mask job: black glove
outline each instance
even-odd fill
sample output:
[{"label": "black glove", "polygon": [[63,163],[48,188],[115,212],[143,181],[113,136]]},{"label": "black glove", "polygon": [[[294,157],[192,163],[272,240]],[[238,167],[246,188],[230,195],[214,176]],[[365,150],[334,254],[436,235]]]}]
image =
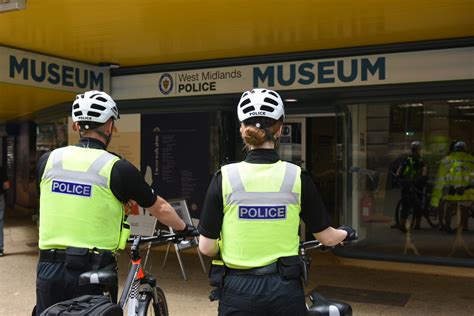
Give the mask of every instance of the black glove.
[{"label": "black glove", "polygon": [[347,235],[343,241],[351,241],[356,240],[358,239],[358,235],[356,231],[351,227],[346,225],[343,225],[337,228],[343,230],[347,232]]},{"label": "black glove", "polygon": [[186,224],[186,225],[185,229],[179,231],[175,231],[175,233],[181,236],[186,237],[191,237],[198,236],[199,234],[197,230],[194,226],[190,224]]}]

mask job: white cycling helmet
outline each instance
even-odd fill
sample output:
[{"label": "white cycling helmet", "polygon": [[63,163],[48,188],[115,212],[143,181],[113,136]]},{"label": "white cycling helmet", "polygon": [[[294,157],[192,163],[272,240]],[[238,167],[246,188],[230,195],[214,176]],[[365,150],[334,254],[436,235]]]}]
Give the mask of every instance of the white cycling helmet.
[{"label": "white cycling helmet", "polygon": [[465,151],[466,149],[466,143],[463,141],[456,141],[456,142],[453,147],[453,151]]},{"label": "white cycling helmet", "polygon": [[243,122],[247,119],[253,117],[265,117],[277,120],[281,118],[285,119],[284,105],[280,95],[275,91],[267,89],[253,89],[253,90],[244,92],[241,97],[237,109],[239,121]]},{"label": "white cycling helmet", "polygon": [[72,118],[74,122],[90,122],[102,124],[111,118],[116,119],[120,118],[116,104],[112,98],[107,93],[100,91],[92,90],[76,96],[76,100],[73,102],[72,109]]}]

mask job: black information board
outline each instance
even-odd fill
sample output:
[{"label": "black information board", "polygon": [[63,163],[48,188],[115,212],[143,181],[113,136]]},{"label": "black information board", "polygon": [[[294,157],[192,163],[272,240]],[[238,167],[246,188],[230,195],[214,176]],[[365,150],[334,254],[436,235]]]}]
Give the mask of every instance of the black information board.
[{"label": "black information board", "polygon": [[141,116],[141,171],[151,170],[152,186],[155,192],[166,199],[184,198],[187,202],[192,217],[199,218],[200,213],[209,182],[209,174],[210,120],[210,113],[177,113],[175,114],[154,114]]}]

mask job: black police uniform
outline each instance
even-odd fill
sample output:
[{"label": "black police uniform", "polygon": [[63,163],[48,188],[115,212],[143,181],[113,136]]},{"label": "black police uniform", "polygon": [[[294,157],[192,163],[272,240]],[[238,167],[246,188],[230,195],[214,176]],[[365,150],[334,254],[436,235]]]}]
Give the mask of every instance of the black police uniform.
[{"label": "black police uniform", "polygon": [[[46,308],[58,302],[87,294],[103,294],[97,285],[78,286],[78,278],[81,273],[89,271],[95,268],[104,268],[116,270],[117,264],[114,256],[109,252],[105,252],[101,254],[90,254],[90,264],[77,269],[69,268],[65,268],[65,256],[63,251],[55,255],[49,255],[49,253],[40,251],[40,258],[37,268],[37,276],[36,287],[37,299],[36,314],[39,315]],[[126,160],[122,159],[115,163],[111,171],[110,186],[112,192],[117,199],[122,202],[126,202],[131,199],[137,202],[142,207],[150,207],[156,202],[156,197],[150,187],[144,180],[139,170]],[[106,150],[106,146],[101,142],[92,138],[81,138],[77,146]],[[50,152],[46,152],[40,159],[37,165],[37,176],[38,188],[45,168]],[[117,299],[117,286],[111,295],[116,302]]]},{"label": "black police uniform", "polygon": [[[305,315],[306,309],[303,285],[300,279],[288,280],[283,280],[277,272],[261,275],[236,274],[233,270],[224,279],[221,298],[219,304],[219,315]],[[318,233],[329,227],[329,217],[319,194],[308,173],[304,171],[301,174],[301,211],[300,216],[305,223],[307,230],[313,233]],[[219,238],[223,220],[222,179],[221,173],[217,172],[211,181],[204,204],[198,228],[200,234],[208,238],[215,239]],[[256,149],[248,152],[245,162],[256,164],[270,164],[278,161],[279,157],[276,151],[272,149]]]},{"label": "black police uniform", "polygon": [[[408,155],[403,161],[401,165],[401,194],[402,208],[401,213],[402,225],[401,229],[404,230],[404,222],[407,218],[410,212],[413,211],[415,222],[415,228],[419,228],[422,215],[422,194],[424,183],[422,172],[425,165],[424,161],[417,155]],[[408,175],[404,175],[404,171],[411,167],[413,174]],[[408,166],[411,162],[412,166]]]}]

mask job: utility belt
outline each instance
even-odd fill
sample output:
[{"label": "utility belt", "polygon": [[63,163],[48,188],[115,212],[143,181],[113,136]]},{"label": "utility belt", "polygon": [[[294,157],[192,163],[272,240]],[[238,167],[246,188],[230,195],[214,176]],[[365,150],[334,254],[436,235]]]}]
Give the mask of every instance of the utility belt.
[{"label": "utility belt", "polygon": [[295,256],[281,257],[275,262],[265,266],[247,269],[237,269],[226,267],[223,261],[219,260],[212,260],[209,272],[210,285],[214,287],[209,297],[211,301],[220,299],[225,276],[230,275],[251,275],[264,276],[266,275],[279,274],[283,280],[297,280],[302,278],[304,273],[300,256],[296,255]]},{"label": "utility belt", "polygon": [[115,255],[112,251],[108,250],[93,249],[73,247],[69,247],[65,249],[58,249],[40,250],[39,259],[40,262],[64,262],[66,267],[66,268],[74,270],[82,270],[87,269],[92,270],[96,270],[116,263]]}]

